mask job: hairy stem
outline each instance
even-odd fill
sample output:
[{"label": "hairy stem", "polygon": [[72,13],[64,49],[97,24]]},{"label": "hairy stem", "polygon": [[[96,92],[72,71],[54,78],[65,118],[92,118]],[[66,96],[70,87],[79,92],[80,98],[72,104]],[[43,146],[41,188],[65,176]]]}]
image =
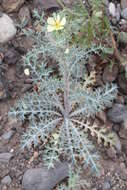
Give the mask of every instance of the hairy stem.
[{"label": "hairy stem", "polygon": [[79,0],[80,3],[83,9],[84,9],[84,5],[82,0]]},{"label": "hairy stem", "polygon": [[64,9],[65,7],[62,1],[60,0],[56,0],[59,5]]},{"label": "hairy stem", "polygon": [[64,101],[65,113],[64,117],[66,118],[67,117],[68,118],[70,110],[69,99],[69,76],[68,67],[66,62],[64,62],[64,77],[63,75],[64,81]]}]

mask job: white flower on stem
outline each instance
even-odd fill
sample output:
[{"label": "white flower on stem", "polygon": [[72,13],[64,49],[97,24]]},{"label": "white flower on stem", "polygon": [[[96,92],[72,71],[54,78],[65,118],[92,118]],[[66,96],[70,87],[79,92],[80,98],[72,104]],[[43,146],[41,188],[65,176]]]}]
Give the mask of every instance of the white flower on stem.
[{"label": "white flower on stem", "polygon": [[65,23],[66,25],[66,18],[65,17],[61,18],[60,19],[60,15],[57,15],[53,17],[49,17],[47,20],[48,25],[47,28],[48,33],[49,32],[56,31],[64,29]]},{"label": "white flower on stem", "polygon": [[25,75],[28,76],[30,75],[30,72],[28,68],[27,67],[24,71]]}]

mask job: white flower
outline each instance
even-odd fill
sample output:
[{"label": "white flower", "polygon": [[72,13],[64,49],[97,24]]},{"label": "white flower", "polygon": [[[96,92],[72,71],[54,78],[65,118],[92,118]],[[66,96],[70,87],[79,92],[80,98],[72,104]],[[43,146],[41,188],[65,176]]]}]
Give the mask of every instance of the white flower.
[{"label": "white flower", "polygon": [[109,2],[109,10],[110,16],[111,14],[114,18],[116,14],[116,9],[115,4],[111,2],[110,4]]},{"label": "white flower", "polygon": [[52,135],[54,139],[55,143],[55,145],[57,145],[59,137],[59,134],[56,133]]},{"label": "white flower", "polygon": [[57,15],[53,17],[49,17],[47,20],[48,25],[47,28],[48,32],[57,31],[58,30],[62,30],[63,29],[65,24],[66,24],[66,18],[65,17],[61,18],[60,19],[60,15]]},{"label": "white flower", "polygon": [[24,71],[25,75],[28,76],[30,75],[30,72],[28,68],[27,67]]},{"label": "white flower", "polygon": [[65,51],[65,54],[68,54],[69,53],[69,49],[68,47]]}]

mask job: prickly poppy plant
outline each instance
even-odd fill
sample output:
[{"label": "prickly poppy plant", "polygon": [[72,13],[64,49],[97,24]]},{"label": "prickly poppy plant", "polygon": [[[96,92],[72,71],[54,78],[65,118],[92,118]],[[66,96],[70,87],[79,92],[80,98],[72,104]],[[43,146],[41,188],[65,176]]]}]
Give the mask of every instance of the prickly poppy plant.
[{"label": "prickly poppy plant", "polygon": [[38,20],[38,25],[41,20],[42,28],[40,31],[33,30],[25,31],[26,35],[29,35],[33,37],[35,43],[33,49],[26,54],[24,61],[25,71],[32,77],[33,83],[37,88],[38,90],[25,94],[23,98],[19,99],[15,107],[9,113],[23,121],[27,119],[29,122],[29,128],[23,136],[22,139],[22,147],[30,148],[33,143],[35,147],[40,144],[43,145],[44,151],[43,158],[48,165],[48,167],[53,167],[54,161],[59,160],[61,155],[72,164],[76,166],[79,162],[81,166],[91,166],[92,170],[98,172],[98,155],[95,150],[94,146],[86,134],[91,134],[91,136],[96,138],[98,143],[104,143],[105,146],[113,144],[113,135],[107,132],[106,128],[99,128],[95,123],[90,125],[88,121],[88,117],[94,117],[99,112],[110,106],[117,94],[117,87],[113,84],[107,84],[103,87],[96,88],[92,88],[95,78],[95,73],[91,73],[90,76],[87,75],[86,66],[87,61],[90,56],[104,51],[104,47],[100,45],[96,46],[94,43],[92,47],[85,46],[81,46],[72,42],[73,30],[78,23],[66,15],[64,11],[49,17],[45,23],[43,16],[39,17],[36,11],[35,15]]}]

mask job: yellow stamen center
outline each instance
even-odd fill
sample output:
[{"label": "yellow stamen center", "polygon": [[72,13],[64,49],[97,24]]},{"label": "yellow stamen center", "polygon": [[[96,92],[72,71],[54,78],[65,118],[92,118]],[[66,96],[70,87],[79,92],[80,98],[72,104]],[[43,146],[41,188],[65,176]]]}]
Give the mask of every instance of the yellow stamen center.
[{"label": "yellow stamen center", "polygon": [[61,25],[59,21],[55,21],[55,26],[58,30],[59,28],[60,26],[61,28]]}]

